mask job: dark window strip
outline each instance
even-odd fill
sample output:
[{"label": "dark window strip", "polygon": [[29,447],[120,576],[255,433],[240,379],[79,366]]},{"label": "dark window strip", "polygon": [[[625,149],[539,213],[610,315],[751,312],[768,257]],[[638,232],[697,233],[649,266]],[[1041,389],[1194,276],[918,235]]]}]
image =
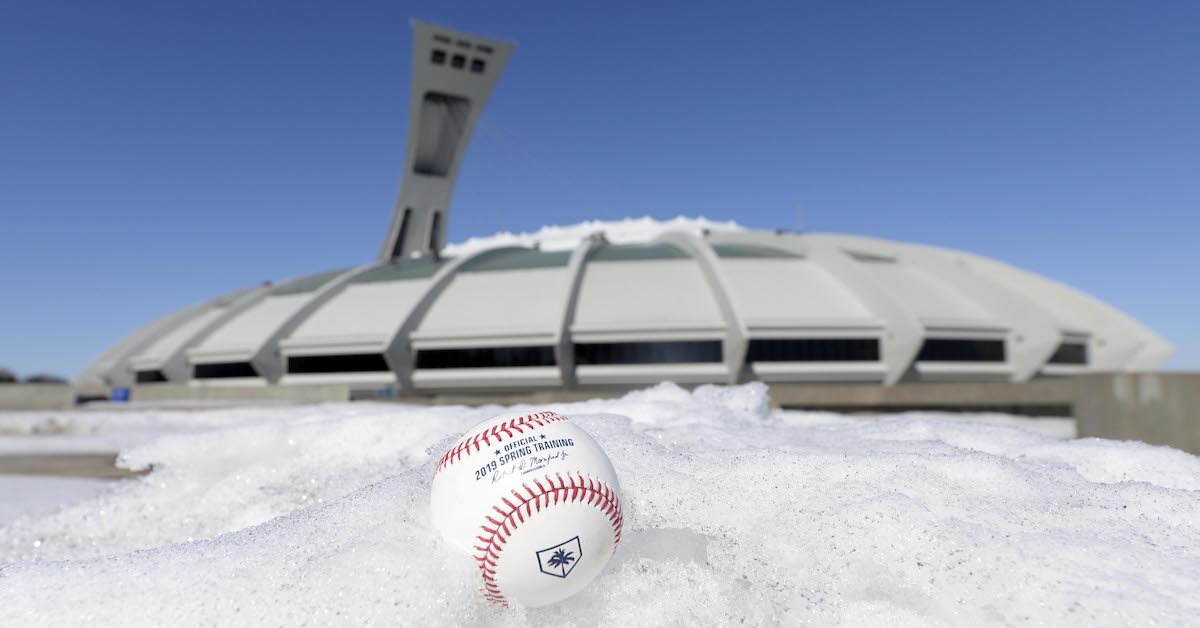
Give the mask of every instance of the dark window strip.
[{"label": "dark window strip", "polygon": [[722,361],[722,343],[718,341],[664,341],[660,342],[592,343],[575,343],[575,353],[576,363],[580,365],[684,363],[706,363]]},{"label": "dark window strip", "polygon": [[200,379],[242,378],[259,376],[251,363],[247,362],[239,362],[235,363],[224,363],[202,364],[194,365],[193,378]]},{"label": "dark window strip", "polygon": [[1048,364],[1085,365],[1088,363],[1088,359],[1087,345],[1084,343],[1061,343],[1049,360]]},{"label": "dark window strip", "polygon": [[553,366],[557,364],[553,346],[518,346],[516,347],[495,347],[452,349],[430,349],[417,351],[416,368],[422,369],[471,368],[524,367]]},{"label": "dark window strip", "polygon": [[874,362],[880,359],[879,340],[872,338],[811,338],[807,339],[752,339],[749,344],[747,362],[824,362],[855,361]]},{"label": "dark window strip", "polygon": [[1004,340],[946,339],[926,339],[917,358],[917,362],[1004,362],[1006,357]]},{"label": "dark window strip", "polygon": [[136,371],[136,383],[144,383],[167,382],[168,380],[165,375],[161,370]]},{"label": "dark window strip", "polygon": [[287,359],[287,372],[294,374],[331,373],[372,372],[389,372],[391,369],[382,354],[344,354],[338,355],[292,356]]}]

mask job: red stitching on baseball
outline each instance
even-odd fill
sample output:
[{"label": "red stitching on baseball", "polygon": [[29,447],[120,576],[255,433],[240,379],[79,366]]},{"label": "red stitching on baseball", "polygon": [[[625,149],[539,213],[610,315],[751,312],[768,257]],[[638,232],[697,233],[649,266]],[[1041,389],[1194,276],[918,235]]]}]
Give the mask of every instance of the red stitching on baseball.
[{"label": "red stitching on baseball", "polygon": [[475,557],[482,572],[485,599],[503,605],[508,605],[495,578],[495,570],[504,545],[527,516],[532,516],[533,512],[568,499],[568,492],[573,503],[582,491],[586,496],[585,502],[602,510],[608,517],[614,532],[614,549],[619,542],[624,521],[616,492],[599,480],[577,473],[564,478],[561,474],[545,476],[546,485],[542,485],[542,478],[532,479],[532,487],[528,484],[521,484],[528,497],[515,489],[511,491],[512,502],[507,494],[499,500],[507,507],[507,511],[498,504],[493,508],[502,518],[497,520],[490,514],[485,517],[485,523],[479,527],[486,533],[476,538],[482,543],[474,548],[478,552]]},{"label": "red stitching on baseball", "polygon": [[444,468],[473,453],[481,450],[484,445],[491,447],[493,439],[497,444],[513,437],[513,429],[519,434],[524,434],[524,428],[541,427],[549,423],[566,420],[566,418],[551,411],[543,411],[502,422],[471,437],[462,440],[443,455],[435,471],[435,476]]}]

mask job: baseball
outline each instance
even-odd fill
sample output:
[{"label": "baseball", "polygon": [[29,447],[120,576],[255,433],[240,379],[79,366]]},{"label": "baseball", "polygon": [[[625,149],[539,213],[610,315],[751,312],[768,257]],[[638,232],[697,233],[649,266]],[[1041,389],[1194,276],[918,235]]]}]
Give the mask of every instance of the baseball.
[{"label": "baseball", "polygon": [[473,427],[441,458],[434,476],[431,499],[433,522],[450,544],[475,557],[482,576],[482,592],[488,600],[505,605],[513,603],[531,607],[555,603],[582,590],[605,566],[620,539],[623,523],[616,472],[605,453],[589,435],[565,417],[549,411],[498,415]]}]

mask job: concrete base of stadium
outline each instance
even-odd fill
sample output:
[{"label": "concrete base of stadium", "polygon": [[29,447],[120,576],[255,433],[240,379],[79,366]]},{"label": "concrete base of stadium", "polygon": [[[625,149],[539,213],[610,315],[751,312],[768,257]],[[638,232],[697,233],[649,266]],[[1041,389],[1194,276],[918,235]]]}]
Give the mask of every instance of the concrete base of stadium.
[{"label": "concrete base of stadium", "polygon": [[782,408],[864,413],[898,412],[913,410],[930,410],[952,412],[1000,412],[1033,416],[1071,416],[1074,388],[1069,378],[1043,378],[1020,383],[1008,382],[905,382],[893,386],[854,384],[771,384],[770,391],[772,401]]},{"label": "concrete base of stadium", "polygon": [[[1051,416],[1071,416],[1075,388],[1069,378],[1046,378],[1025,382],[907,382],[890,387],[864,383],[830,384],[806,383],[769,383],[771,400],[776,407],[862,413],[896,412],[910,410],[937,410],[951,412],[982,411]],[[129,398],[134,401],[160,401],[184,399],[231,400],[251,400],[274,399],[303,402],[359,400],[375,400],[437,405],[530,404],[560,403],[621,396],[635,387],[629,386],[592,386],[521,391],[398,393],[391,386],[376,390],[355,388],[343,385],[235,386],[195,386],[164,384],[146,384],[132,387]]]},{"label": "concrete base of stadium", "polygon": [[303,386],[192,386],[160,383],[156,384],[136,385],[130,388],[129,400],[136,402],[150,402],[184,400],[246,400],[250,401],[273,400],[307,403],[345,401],[351,398],[350,386],[334,384]]},{"label": "concrete base of stadium", "polygon": [[1079,436],[1123,440],[1138,440],[1152,444],[1165,445],[1200,456],[1200,373],[1130,373],[1126,374],[1093,374],[1076,376],[1073,381],[1075,388],[1074,414]]},{"label": "concrete base of stadium", "polygon": [[0,384],[0,409],[11,410],[51,410],[71,408],[75,405],[76,397],[76,392],[71,386],[63,384]]}]

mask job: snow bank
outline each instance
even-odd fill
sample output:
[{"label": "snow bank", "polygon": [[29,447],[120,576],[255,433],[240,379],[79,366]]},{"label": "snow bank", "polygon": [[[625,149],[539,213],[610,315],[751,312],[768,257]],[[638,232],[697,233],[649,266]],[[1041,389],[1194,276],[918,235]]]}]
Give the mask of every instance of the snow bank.
[{"label": "snow bank", "polygon": [[581,240],[594,233],[603,232],[609,242],[621,244],[648,242],[662,234],[671,231],[680,231],[699,235],[704,231],[744,231],[743,227],[732,221],[712,221],[703,217],[691,218],[680,216],[670,220],[661,221],[647,216],[640,218],[628,218],[618,221],[590,221],[564,226],[546,226],[533,233],[520,233],[502,232],[491,236],[470,238],[464,242],[447,245],[441,253],[448,256],[459,256],[501,246],[532,246],[536,244],[543,250],[570,250],[576,247]]},{"label": "snow bank", "polygon": [[113,483],[105,480],[82,478],[27,476],[0,475],[0,526],[24,516],[53,512],[64,504],[75,503],[104,492],[114,487]]},{"label": "snow bank", "polygon": [[[1063,441],[1011,425],[982,424],[917,413],[868,420],[769,411],[764,386],[702,387],[691,393],[667,384],[616,399],[547,406],[571,416],[606,448],[622,480],[627,536],[607,569],[584,593],[556,606],[533,610],[492,608],[480,601],[473,561],[447,548],[430,526],[426,503],[434,462],[458,434],[501,408],[417,407],[369,403],[193,410],[193,430],[134,445],[122,454],[123,465],[155,472],[54,514],[26,517],[0,529],[0,602],[0,625],[189,625],[394,624],[417,625],[555,625],[804,624],[860,626],[1182,624],[1194,621],[1200,607],[1200,459],[1167,448],[1096,440]],[[149,418],[130,411],[130,422]]]}]

